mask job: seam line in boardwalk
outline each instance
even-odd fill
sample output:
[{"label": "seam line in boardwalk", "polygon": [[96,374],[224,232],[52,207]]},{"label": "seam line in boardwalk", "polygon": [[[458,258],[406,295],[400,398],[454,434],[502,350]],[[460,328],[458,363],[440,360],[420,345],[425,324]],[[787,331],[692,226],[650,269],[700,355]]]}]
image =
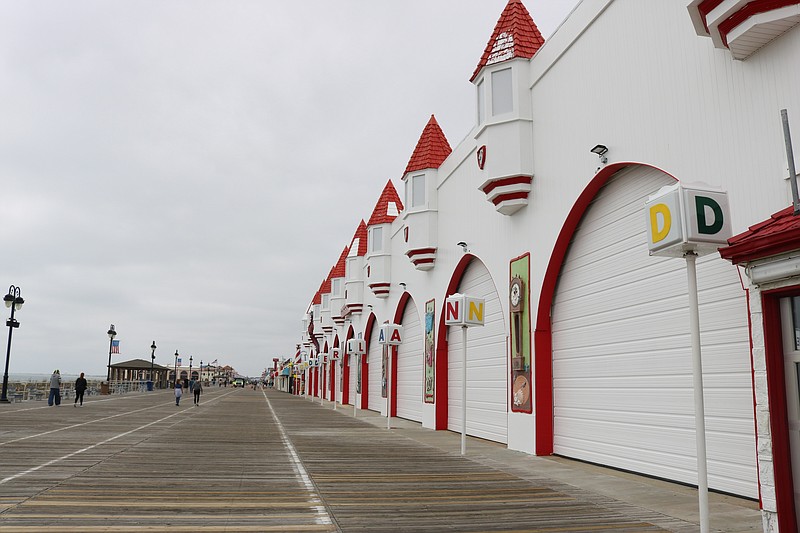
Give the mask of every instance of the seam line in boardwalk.
[{"label": "seam line in boardwalk", "polygon": [[338,524],[334,523],[332,515],[328,510],[319,494],[315,485],[302,463],[296,449],[287,434],[280,420],[274,410],[269,399],[262,389],[263,396],[279,431],[282,440],[288,451],[293,463],[293,467],[297,476],[302,482],[308,491],[311,498],[312,503],[316,504],[314,508],[318,516],[316,523],[326,525],[335,525],[340,532]]},{"label": "seam line in boardwalk", "polygon": [[181,412],[177,412],[160,419],[143,425],[128,431],[119,434],[102,441],[65,455],[24,471],[5,478],[0,481],[0,485],[32,473],[49,466],[65,460],[76,455],[80,454],[125,436],[136,432],[169,419],[173,417],[181,414]]}]

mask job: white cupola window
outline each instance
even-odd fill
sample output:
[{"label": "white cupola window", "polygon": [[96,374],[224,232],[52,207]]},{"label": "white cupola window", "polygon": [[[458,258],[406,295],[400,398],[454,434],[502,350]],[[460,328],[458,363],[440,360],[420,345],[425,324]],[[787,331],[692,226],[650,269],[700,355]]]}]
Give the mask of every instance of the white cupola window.
[{"label": "white cupola window", "polygon": [[426,200],[426,192],[425,173],[407,178],[405,185],[405,205],[410,208],[424,207]]},{"label": "white cupola window", "polygon": [[513,97],[512,74],[512,68],[505,69],[492,72],[491,76],[492,84],[492,115],[495,116],[512,112],[513,110]]},{"label": "white cupola window", "polygon": [[482,125],[485,121],[485,86],[483,78],[477,85],[477,114],[478,126]]},{"label": "white cupola window", "polygon": [[332,281],[332,290],[331,294],[335,297],[340,297],[341,295],[342,287],[341,278],[334,278]]},{"label": "white cupola window", "polygon": [[322,309],[324,310],[328,310],[329,308],[329,304],[330,294],[326,293],[322,295]]},{"label": "white cupola window", "polygon": [[369,229],[368,245],[370,252],[378,252],[382,251],[383,237],[383,227],[377,226]]}]

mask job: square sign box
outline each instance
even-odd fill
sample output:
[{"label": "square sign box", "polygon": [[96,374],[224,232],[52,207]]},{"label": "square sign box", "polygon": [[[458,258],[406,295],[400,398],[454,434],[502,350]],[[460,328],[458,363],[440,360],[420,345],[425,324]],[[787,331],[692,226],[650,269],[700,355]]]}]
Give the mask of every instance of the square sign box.
[{"label": "square sign box", "polygon": [[681,257],[687,252],[692,251],[699,255],[715,253],[720,246],[725,246],[732,233],[727,192],[704,185],[685,185],[677,182],[675,185],[661,188],[655,195],[649,197],[645,205],[646,227],[650,255]]},{"label": "square sign box", "polygon": [[402,342],[402,333],[403,327],[399,325],[386,323],[380,326],[378,342],[382,345],[400,345]]},{"label": "square sign box", "polygon": [[484,326],[485,304],[485,300],[480,298],[475,298],[462,294],[456,293],[446,299],[444,311],[445,315],[445,325],[450,326]]},{"label": "square sign box", "polygon": [[349,354],[356,355],[363,355],[366,350],[366,341],[363,339],[349,339],[347,342],[347,350]]}]

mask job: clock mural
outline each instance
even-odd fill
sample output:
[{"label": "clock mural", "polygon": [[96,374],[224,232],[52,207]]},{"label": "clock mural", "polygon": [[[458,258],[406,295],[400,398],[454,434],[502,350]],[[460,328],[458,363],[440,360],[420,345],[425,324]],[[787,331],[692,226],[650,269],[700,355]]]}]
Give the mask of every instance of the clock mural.
[{"label": "clock mural", "polygon": [[509,302],[510,325],[511,395],[511,406],[513,412],[532,413],[531,394],[531,351],[530,310],[528,286],[530,265],[530,254],[527,253],[510,261]]}]

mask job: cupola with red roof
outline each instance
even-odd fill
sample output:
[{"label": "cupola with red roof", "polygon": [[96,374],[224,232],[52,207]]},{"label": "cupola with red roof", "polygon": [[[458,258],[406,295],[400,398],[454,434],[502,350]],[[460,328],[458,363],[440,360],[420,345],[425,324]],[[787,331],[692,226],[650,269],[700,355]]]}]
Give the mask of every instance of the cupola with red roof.
[{"label": "cupola with red roof", "polygon": [[800,22],[800,0],[692,0],[687,7],[697,35],[710,37],[715,47],[721,49],[729,49],[734,59],[744,60],[762,47],[789,31]]},{"label": "cupola with red roof", "polygon": [[438,169],[451,153],[452,149],[434,116],[432,114],[420,137],[408,163],[402,178],[405,189],[405,208],[403,212],[403,220],[404,224],[402,237],[406,245],[406,254],[417,270],[429,270],[434,267],[438,240],[438,200],[437,195]]},{"label": "cupola with red roof", "polygon": [[474,81],[483,68],[516,58],[531,59],[544,43],[544,39],[521,0],[509,0],[494,29],[493,33],[473,74],[469,81]]},{"label": "cupola with red roof", "polygon": [[331,317],[336,326],[344,326],[346,311],[345,300],[345,290],[346,258],[349,251],[349,247],[345,247],[331,273],[331,298],[330,302],[331,312]]},{"label": "cupola with red roof", "polygon": [[362,219],[354,234],[349,247],[345,265],[345,301],[346,309],[344,315],[345,318],[351,314],[360,314],[363,308],[364,302],[364,290],[365,272],[364,259],[367,249],[368,234],[366,222]]},{"label": "cupola with red roof", "polygon": [[509,0],[497,23],[481,58],[471,78],[477,89],[478,124],[474,162],[485,179],[479,188],[498,212],[504,215],[512,215],[528,204],[528,197],[532,187],[533,156],[531,151],[533,134],[533,121],[529,90],[530,82],[529,65],[532,58],[544,43],[544,39],[527,10],[520,0]]},{"label": "cupola with red roof", "polygon": [[383,190],[367,224],[366,283],[375,296],[379,298],[384,298],[388,296],[391,284],[391,224],[403,209],[403,205],[390,179]]}]

